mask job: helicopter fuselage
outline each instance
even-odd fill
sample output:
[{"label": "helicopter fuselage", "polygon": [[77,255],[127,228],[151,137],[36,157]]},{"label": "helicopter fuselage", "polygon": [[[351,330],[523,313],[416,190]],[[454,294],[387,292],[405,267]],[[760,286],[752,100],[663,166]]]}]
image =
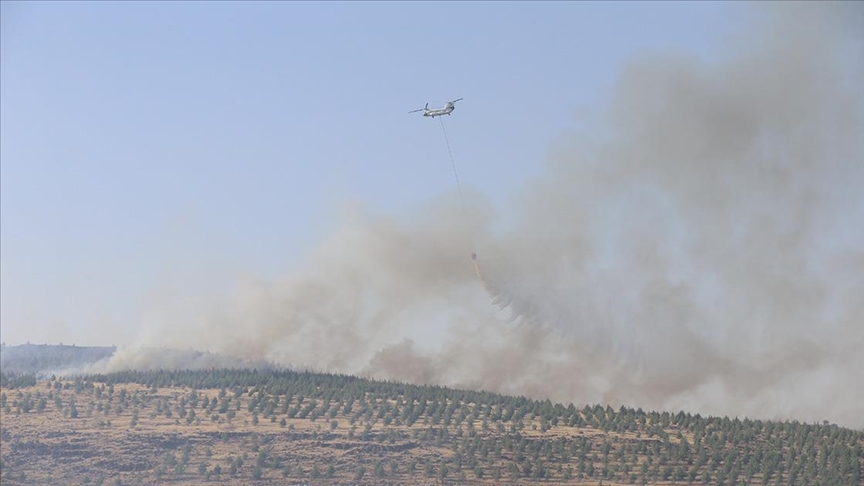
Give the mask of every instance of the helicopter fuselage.
[{"label": "helicopter fuselage", "polygon": [[433,117],[444,115],[449,115],[454,110],[455,106],[449,102],[444,109],[436,110],[424,110],[423,116]]},{"label": "helicopter fuselage", "polygon": [[426,112],[424,112],[423,116],[431,117],[435,118],[433,117],[444,115],[451,115],[449,114],[453,111],[452,109],[446,110],[448,109],[443,109],[441,110],[430,110]]},{"label": "helicopter fuselage", "polygon": [[450,115],[454,111],[455,107],[455,102],[462,100],[460,97],[459,99],[452,101],[446,103],[443,109],[428,109],[428,102],[424,108],[411,111],[408,113],[423,112],[423,117],[431,117],[433,118],[437,116]]}]

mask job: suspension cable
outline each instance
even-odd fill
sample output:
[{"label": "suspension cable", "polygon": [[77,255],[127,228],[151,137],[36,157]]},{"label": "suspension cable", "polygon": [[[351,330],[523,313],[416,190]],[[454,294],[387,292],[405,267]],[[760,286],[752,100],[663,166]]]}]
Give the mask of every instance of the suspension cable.
[{"label": "suspension cable", "polygon": [[472,252],[472,259],[476,259],[476,255],[474,241],[468,216],[467,208],[457,170],[454,157],[449,143],[449,139],[443,121],[443,117],[439,117],[439,121],[441,126],[444,137],[454,176],[456,182],[464,220]]}]

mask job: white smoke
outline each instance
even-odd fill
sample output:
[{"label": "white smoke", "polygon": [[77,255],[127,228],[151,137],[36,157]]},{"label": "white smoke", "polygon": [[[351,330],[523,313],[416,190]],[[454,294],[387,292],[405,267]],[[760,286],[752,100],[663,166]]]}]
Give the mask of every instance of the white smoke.
[{"label": "white smoke", "polygon": [[[496,217],[481,196],[467,192],[479,260],[491,289],[507,309],[504,314],[493,307],[474,274],[455,196],[432,202],[408,224],[361,214],[333,234],[307,261],[307,269],[274,281],[247,282],[229,302],[178,320],[142,323],[154,331],[145,344],[193,346],[250,359],[425,383],[467,386],[578,403],[602,403],[736,416],[832,421],[855,427],[864,427],[864,79],[864,5],[851,3],[771,6],[755,31],[731,43],[728,58],[713,65],[682,53],[648,53],[623,68],[603,125],[593,132],[609,134],[593,141],[578,133],[549,159],[546,174],[517,194],[520,210],[512,227],[502,232],[489,231]],[[439,326],[444,338],[422,343],[410,335],[425,326]]]}]

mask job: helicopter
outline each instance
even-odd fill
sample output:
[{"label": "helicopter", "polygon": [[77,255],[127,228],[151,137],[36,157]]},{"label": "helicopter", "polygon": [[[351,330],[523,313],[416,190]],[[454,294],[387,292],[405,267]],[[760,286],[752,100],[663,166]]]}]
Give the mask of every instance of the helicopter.
[{"label": "helicopter", "polygon": [[444,115],[450,115],[455,108],[455,103],[463,99],[464,98],[460,98],[455,100],[447,102],[443,109],[436,109],[430,110],[427,102],[425,107],[421,109],[414,110],[409,112],[408,114],[422,111],[424,117],[433,117]]}]

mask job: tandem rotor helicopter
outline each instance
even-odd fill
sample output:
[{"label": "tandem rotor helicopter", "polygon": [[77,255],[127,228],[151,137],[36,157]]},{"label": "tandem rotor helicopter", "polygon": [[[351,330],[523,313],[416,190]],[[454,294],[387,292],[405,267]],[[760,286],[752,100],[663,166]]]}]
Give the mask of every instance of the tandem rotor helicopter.
[{"label": "tandem rotor helicopter", "polygon": [[411,111],[408,114],[422,111],[424,117],[433,117],[444,115],[450,115],[455,108],[455,103],[463,99],[464,98],[460,98],[455,100],[447,102],[443,109],[434,109],[430,110],[427,102],[424,108]]}]

